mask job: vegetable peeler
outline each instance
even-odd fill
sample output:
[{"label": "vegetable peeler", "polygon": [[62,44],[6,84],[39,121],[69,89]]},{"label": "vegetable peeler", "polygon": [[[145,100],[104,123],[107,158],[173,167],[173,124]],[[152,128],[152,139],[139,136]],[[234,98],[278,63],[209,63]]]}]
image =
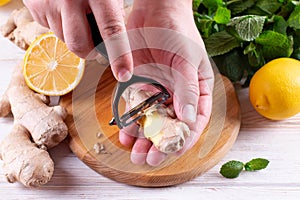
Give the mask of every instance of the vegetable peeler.
[{"label": "vegetable peeler", "polygon": [[[126,82],[118,82],[117,85],[115,94],[114,94],[112,106],[113,116],[112,120],[109,123],[109,125],[117,125],[121,129],[132,124],[140,119],[144,116],[144,110],[152,106],[153,105],[157,105],[162,104],[171,96],[167,90],[163,85],[156,81],[152,79],[140,76],[135,75],[133,74],[131,79]],[[155,94],[120,116],[118,109],[119,102],[124,91],[131,85],[138,83],[144,83],[149,84],[153,86],[160,91]],[[108,61],[108,56],[107,51],[99,30],[95,19],[93,13],[91,13],[86,15],[91,29],[92,37],[93,41],[96,51],[106,58]]]}]

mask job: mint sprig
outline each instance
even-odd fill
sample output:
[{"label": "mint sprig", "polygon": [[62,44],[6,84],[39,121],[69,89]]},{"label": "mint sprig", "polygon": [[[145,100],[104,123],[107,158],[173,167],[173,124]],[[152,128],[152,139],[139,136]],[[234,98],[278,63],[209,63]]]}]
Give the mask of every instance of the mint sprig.
[{"label": "mint sprig", "polygon": [[269,162],[267,159],[261,158],[255,158],[245,164],[243,162],[235,160],[232,160],[223,164],[220,170],[220,174],[225,177],[228,178],[237,178],[241,172],[245,169],[245,171],[255,171],[264,169],[268,166]]}]

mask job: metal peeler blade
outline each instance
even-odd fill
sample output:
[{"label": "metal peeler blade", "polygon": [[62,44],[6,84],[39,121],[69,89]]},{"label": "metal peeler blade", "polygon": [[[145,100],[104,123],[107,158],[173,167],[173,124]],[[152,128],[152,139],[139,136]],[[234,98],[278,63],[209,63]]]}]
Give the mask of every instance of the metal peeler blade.
[{"label": "metal peeler blade", "polygon": [[[134,75],[129,81],[125,82],[118,82],[116,92],[113,100],[112,109],[114,117],[112,119],[109,123],[109,125],[117,125],[121,129],[139,120],[143,115],[143,110],[155,104],[159,105],[165,102],[170,96],[170,95],[166,88],[158,82],[152,79],[140,76]],[[142,102],[138,105],[127,112],[120,117],[118,109],[119,102],[122,94],[126,89],[126,88],[135,83],[144,83],[152,85],[161,91]],[[91,13],[86,15],[91,29],[92,37],[96,51],[103,55],[108,61],[108,56],[107,51],[99,30],[93,13]],[[130,117],[135,117],[131,121],[127,121],[132,118]]]},{"label": "metal peeler blade", "polygon": [[[143,111],[151,106],[156,105],[158,105],[164,103],[170,96],[170,95],[166,88],[156,81],[152,79],[140,76],[134,75],[133,75],[131,79],[129,81],[125,82],[118,82],[116,92],[114,97],[113,102],[112,108],[114,117],[112,119],[109,123],[111,125],[116,125],[121,129],[137,121],[143,117],[144,115]],[[119,102],[123,92],[131,85],[136,83],[144,83],[149,84],[155,87],[161,91],[159,92],[158,92],[144,101],[140,103],[136,106],[122,115],[122,116],[119,115],[118,108]]]}]

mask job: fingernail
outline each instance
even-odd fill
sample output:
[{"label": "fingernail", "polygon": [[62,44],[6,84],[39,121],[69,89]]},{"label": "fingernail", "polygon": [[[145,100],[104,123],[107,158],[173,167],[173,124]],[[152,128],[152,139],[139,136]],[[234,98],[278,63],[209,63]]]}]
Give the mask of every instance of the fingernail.
[{"label": "fingernail", "polygon": [[118,81],[122,82],[126,82],[127,81],[132,77],[132,73],[131,73],[126,69],[121,69],[118,73]]},{"label": "fingernail", "polygon": [[189,122],[195,122],[196,120],[196,112],[194,106],[193,106],[190,104],[186,105],[185,105],[183,109],[182,116],[183,120]]}]

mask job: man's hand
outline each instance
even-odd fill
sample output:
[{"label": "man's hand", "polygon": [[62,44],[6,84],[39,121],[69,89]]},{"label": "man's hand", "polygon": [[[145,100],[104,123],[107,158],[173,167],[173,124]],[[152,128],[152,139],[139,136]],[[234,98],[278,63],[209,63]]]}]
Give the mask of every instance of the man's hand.
[{"label": "man's hand", "polygon": [[[187,138],[184,148],[176,155],[180,155],[190,148],[196,143],[207,124],[211,115],[212,99],[212,94],[214,78],[213,72],[202,40],[194,23],[191,0],[176,0],[148,1],[136,0],[134,4],[132,13],[129,17],[127,27],[134,59],[135,73],[144,76],[149,77],[165,85],[172,92],[173,104],[178,119],[187,123],[191,131],[191,136]],[[139,133],[137,125],[124,128],[120,132],[119,139],[122,144],[128,146],[133,146],[131,156],[132,163],[141,164],[147,163],[154,166],[158,165],[166,158],[166,154],[160,152],[152,145],[150,141],[141,136],[143,134]]]},{"label": "man's hand", "polygon": [[[94,46],[88,21],[86,15],[92,12],[94,15],[102,37],[105,40],[126,31],[123,14],[123,0],[24,0],[24,3],[31,13],[34,19],[42,25],[48,28],[56,34],[60,39],[64,41],[69,49],[80,57],[85,58],[89,56],[93,57]],[[133,68],[131,52],[130,52],[118,57],[111,65],[115,77],[120,81],[128,81],[131,77]],[[129,49],[127,37],[122,37],[119,44]],[[115,48],[110,48],[108,43],[107,47],[109,56]]]}]

